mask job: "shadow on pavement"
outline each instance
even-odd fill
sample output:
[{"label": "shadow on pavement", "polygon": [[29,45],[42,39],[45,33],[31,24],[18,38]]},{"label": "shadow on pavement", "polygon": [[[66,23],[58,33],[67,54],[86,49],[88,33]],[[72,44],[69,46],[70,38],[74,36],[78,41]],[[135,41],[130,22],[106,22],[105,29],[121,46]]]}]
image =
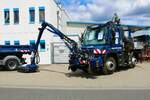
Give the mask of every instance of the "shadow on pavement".
[{"label": "shadow on pavement", "polygon": [[115,73],[125,71],[132,69],[134,68],[130,68],[127,66],[119,66],[121,67],[117,68]]},{"label": "shadow on pavement", "polygon": [[[8,70],[5,68],[6,67],[1,66],[0,67],[0,72],[13,72]],[[17,70],[12,70],[15,71]]]},{"label": "shadow on pavement", "polygon": [[[106,76],[104,74],[100,73],[86,73],[82,71],[79,70],[75,72],[70,72],[66,73],[61,71],[52,70],[48,69],[39,69],[42,71],[47,71],[61,74],[66,75],[68,77],[79,77],[89,79],[97,79],[98,76]],[[126,71],[127,71],[131,69],[132,69],[134,68],[130,68],[127,66],[125,67],[121,67],[117,68],[116,72],[113,73],[121,72]],[[111,75],[111,74],[110,73],[110,75]]]},{"label": "shadow on pavement", "polygon": [[136,65],[135,67],[131,68],[128,66],[120,66],[120,67],[116,69],[116,73],[119,72],[126,71],[136,68],[144,69],[143,66]]},{"label": "shadow on pavement", "polygon": [[82,71],[76,71],[78,72],[74,72],[68,73],[65,75],[68,77],[79,77],[89,79],[96,79],[98,75],[99,76],[101,74],[88,73],[86,73]]},{"label": "shadow on pavement", "polygon": [[[101,73],[86,73],[82,71],[78,70],[75,72],[66,72],[54,70],[52,70],[44,68],[40,68],[40,71],[46,71],[56,73],[62,74],[70,78],[73,77],[79,77],[89,79],[97,79],[97,77],[103,75],[101,76],[106,76]],[[125,71],[132,69],[134,68],[129,68],[128,66],[126,67],[121,67],[117,68],[116,72],[114,73]],[[2,69],[0,67],[0,71],[3,72],[7,71],[8,70]],[[138,65],[137,67],[139,67]]]},{"label": "shadow on pavement", "polygon": [[90,79],[96,79],[97,77],[95,76],[99,76],[99,74],[95,74],[87,73],[80,71],[67,73],[59,71],[46,69],[40,69],[40,71],[46,71],[56,73],[62,74],[66,76],[71,78],[72,77],[78,77]]},{"label": "shadow on pavement", "polygon": [[66,75],[65,74],[67,73],[63,72],[54,70],[46,69],[40,69],[40,71],[45,71],[57,73]]}]

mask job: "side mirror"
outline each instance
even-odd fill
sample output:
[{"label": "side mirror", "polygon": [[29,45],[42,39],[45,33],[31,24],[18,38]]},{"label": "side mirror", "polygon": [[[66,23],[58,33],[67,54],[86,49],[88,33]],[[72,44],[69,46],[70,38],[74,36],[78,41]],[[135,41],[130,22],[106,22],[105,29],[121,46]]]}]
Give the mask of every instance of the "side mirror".
[{"label": "side mirror", "polygon": [[80,42],[83,42],[83,33],[80,34],[82,35],[78,37]]}]

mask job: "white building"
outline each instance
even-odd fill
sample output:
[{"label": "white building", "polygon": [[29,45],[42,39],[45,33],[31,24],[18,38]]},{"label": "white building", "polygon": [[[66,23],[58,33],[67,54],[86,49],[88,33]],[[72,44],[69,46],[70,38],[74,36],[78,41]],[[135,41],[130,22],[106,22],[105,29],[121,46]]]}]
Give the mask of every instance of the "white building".
[{"label": "white building", "polygon": [[[52,24],[56,27],[58,27],[61,31],[65,32],[66,30],[66,21],[70,19],[69,18],[64,10],[59,7],[54,1],[55,0],[12,0],[14,1],[6,0],[2,0],[0,4],[0,45],[19,45],[31,44],[35,43],[38,35],[38,27],[40,27],[41,21],[44,20],[51,23]],[[41,59],[40,64],[51,64],[53,60],[52,43],[59,42],[61,41],[51,33],[47,31],[44,31],[44,33],[40,42],[39,50]]]},{"label": "white building", "polygon": [[[61,30],[64,33],[71,38],[77,41],[80,34],[84,32],[85,27],[88,25],[94,24],[96,23],[78,22],[71,21],[65,10],[59,5],[54,2],[54,0],[13,0],[13,2],[9,0],[2,0],[0,4],[0,45],[27,45],[35,43],[38,36],[38,27],[40,27],[42,19],[50,23]],[[58,36],[51,33],[45,30],[41,39],[39,48],[40,60],[40,64],[64,63],[68,63],[68,55],[69,51],[67,47],[63,43]]]}]

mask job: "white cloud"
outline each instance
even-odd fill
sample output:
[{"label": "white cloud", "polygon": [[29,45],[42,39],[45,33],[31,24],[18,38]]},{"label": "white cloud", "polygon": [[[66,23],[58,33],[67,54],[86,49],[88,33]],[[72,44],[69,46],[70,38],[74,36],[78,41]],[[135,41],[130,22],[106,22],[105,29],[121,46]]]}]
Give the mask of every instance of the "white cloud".
[{"label": "white cloud", "polygon": [[83,1],[85,2],[81,4],[81,0],[73,0],[69,0],[71,1],[69,5],[66,5],[66,8],[71,16],[73,20],[84,21],[105,21],[111,18],[115,12],[121,17],[124,23],[125,23],[125,21],[130,24],[130,23],[137,24],[148,24],[148,21],[150,21],[150,0],[88,0],[87,4],[84,0],[82,0]]}]

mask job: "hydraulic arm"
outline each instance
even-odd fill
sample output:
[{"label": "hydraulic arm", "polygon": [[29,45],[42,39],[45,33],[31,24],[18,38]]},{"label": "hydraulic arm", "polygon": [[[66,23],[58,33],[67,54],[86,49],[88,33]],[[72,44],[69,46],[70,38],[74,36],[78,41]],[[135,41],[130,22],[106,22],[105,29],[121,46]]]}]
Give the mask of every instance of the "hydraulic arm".
[{"label": "hydraulic arm", "polygon": [[26,65],[22,65],[22,66],[18,68],[18,71],[25,72],[34,72],[38,70],[38,62],[37,60],[39,56],[38,55],[38,47],[43,33],[45,29],[46,29],[54,34],[58,35],[64,42],[69,49],[72,55],[74,55],[74,57],[77,57],[79,55],[80,49],[79,51],[77,43],[73,40],[69,38],[56,28],[51,24],[48,23],[44,21],[41,25],[41,28],[39,28],[39,34],[35,45],[33,47],[32,45],[31,58],[31,63]]}]

